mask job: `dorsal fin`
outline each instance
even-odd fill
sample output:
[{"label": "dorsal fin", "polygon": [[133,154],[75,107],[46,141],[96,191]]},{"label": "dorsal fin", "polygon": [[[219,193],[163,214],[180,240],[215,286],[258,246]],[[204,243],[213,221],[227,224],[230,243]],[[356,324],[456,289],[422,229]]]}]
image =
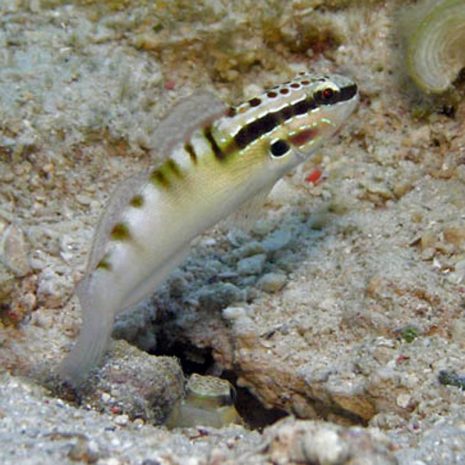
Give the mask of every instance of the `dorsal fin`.
[{"label": "dorsal fin", "polygon": [[163,158],[169,156],[176,145],[183,144],[189,140],[192,134],[197,128],[208,125],[217,118],[225,114],[227,106],[213,94],[208,91],[203,90],[196,92],[189,97],[180,100],[170,111],[164,119],[160,121],[152,136],[152,141],[151,145],[156,155]]},{"label": "dorsal fin", "polygon": [[111,230],[118,221],[122,212],[129,204],[131,199],[141,191],[148,177],[148,171],[145,171],[132,176],[119,183],[116,188],[112,193],[105,207],[95,230],[93,241],[88,260],[87,269],[88,273],[92,272],[103,257],[105,251],[104,249],[110,235]]},{"label": "dorsal fin", "polygon": [[[175,146],[187,142],[196,128],[208,125],[215,119],[223,115],[227,106],[209,91],[199,91],[187,98],[181,100],[158,125],[153,134],[154,165],[151,169],[164,162],[172,153]],[[140,192],[148,177],[148,169],[121,182],[111,195],[97,226],[88,260],[87,273],[91,273],[103,257],[110,232],[114,224],[118,222],[122,212],[128,206],[131,199]]]},{"label": "dorsal fin", "polygon": [[[210,124],[213,120],[225,114],[226,105],[210,92],[206,91],[199,91],[183,99],[170,110],[165,118],[161,120],[153,135],[154,163],[150,170],[154,169],[172,155],[173,150],[176,145],[183,144],[190,138],[195,129]],[[133,197],[139,193],[147,180],[149,171],[146,170],[121,182],[112,193],[96,228],[92,246],[89,256],[87,268],[87,273],[91,273],[103,257],[110,232]]]}]

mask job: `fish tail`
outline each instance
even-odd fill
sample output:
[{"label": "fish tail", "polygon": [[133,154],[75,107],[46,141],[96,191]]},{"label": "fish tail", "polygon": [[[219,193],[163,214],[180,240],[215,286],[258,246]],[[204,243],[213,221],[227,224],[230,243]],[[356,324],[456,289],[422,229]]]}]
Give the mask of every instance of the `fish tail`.
[{"label": "fish tail", "polygon": [[115,314],[112,299],[105,299],[106,296],[100,294],[99,298],[91,298],[91,283],[86,280],[79,285],[77,292],[80,301],[82,314],[82,324],[79,336],[74,346],[71,351],[64,360],[59,368],[59,374],[63,381],[67,382],[73,386],[77,387],[84,382],[92,369],[101,361],[110,340]]}]

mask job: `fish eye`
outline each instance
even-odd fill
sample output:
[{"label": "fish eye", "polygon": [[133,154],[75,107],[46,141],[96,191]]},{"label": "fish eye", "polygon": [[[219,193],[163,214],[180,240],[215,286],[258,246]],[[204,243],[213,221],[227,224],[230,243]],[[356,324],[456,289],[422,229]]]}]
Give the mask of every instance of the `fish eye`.
[{"label": "fish eye", "polygon": [[328,104],[337,103],[338,99],[338,91],[330,87],[327,87],[322,90],[317,92],[315,99],[321,104]]},{"label": "fish eye", "polygon": [[279,158],[283,156],[290,151],[290,146],[285,140],[279,139],[271,144],[270,147],[270,153],[272,158]]},{"label": "fish eye", "polygon": [[320,104],[325,105],[336,103],[339,101],[339,91],[335,89],[330,87],[327,87],[317,92],[316,93],[314,97],[315,101]]},{"label": "fish eye", "polygon": [[322,95],[323,99],[328,100],[330,100],[334,95],[334,90],[330,88],[327,88],[322,91]]}]

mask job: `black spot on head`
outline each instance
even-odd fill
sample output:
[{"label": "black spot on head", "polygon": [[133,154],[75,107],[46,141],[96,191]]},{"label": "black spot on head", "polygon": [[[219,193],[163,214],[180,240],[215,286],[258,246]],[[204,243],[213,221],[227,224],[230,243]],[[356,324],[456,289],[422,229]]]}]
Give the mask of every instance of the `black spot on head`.
[{"label": "black spot on head", "polygon": [[270,147],[270,151],[272,156],[276,158],[278,158],[284,155],[290,150],[290,146],[289,145],[285,140],[279,139],[271,144]]},{"label": "black spot on head", "polygon": [[310,81],[306,80],[304,80],[300,83],[305,86],[306,86],[310,84]]},{"label": "black spot on head", "polygon": [[277,93],[273,91],[269,91],[267,94],[268,97],[271,98],[276,98],[278,94]]},{"label": "black spot on head", "polygon": [[289,86],[294,89],[298,89],[300,88],[300,84],[298,83],[293,83]]},{"label": "black spot on head", "polygon": [[290,92],[288,88],[281,88],[279,92],[284,95],[288,94]]},{"label": "black spot on head", "polygon": [[255,107],[260,105],[261,103],[261,102],[260,98],[256,98],[258,97],[254,98],[250,100],[249,99],[249,104],[251,107]]}]

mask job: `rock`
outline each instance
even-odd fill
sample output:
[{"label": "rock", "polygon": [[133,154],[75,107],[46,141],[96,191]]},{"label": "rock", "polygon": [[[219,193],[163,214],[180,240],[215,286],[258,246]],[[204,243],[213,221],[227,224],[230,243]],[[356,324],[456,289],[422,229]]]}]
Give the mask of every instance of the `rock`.
[{"label": "rock", "polygon": [[15,282],[15,278],[11,272],[0,262],[0,303],[4,302],[8,302],[12,293],[14,289]]},{"label": "rock", "polygon": [[302,440],[302,451],[304,456],[310,463],[333,464],[340,464],[345,462],[349,456],[349,448],[347,444],[340,440],[340,438],[336,431],[328,429],[326,430],[323,428],[315,433],[307,433]]},{"label": "rock", "polygon": [[241,246],[248,241],[250,241],[250,237],[249,236],[245,231],[238,229],[231,229],[227,234],[227,238],[229,242],[232,246],[237,247]]},{"label": "rock", "polygon": [[156,316],[154,309],[146,302],[142,301],[133,312],[125,312],[117,318],[114,324],[112,335],[115,339],[123,339],[138,347],[140,349],[150,353],[156,348],[157,342],[156,335],[153,326],[153,322]]},{"label": "rock", "polygon": [[448,275],[448,280],[453,283],[460,284],[464,282],[465,280],[465,259],[464,261],[463,259],[458,261],[455,265],[455,270]]},{"label": "rock", "polygon": [[287,282],[287,275],[280,273],[275,273],[271,272],[273,273],[268,273],[262,276],[258,281],[257,286],[264,291],[271,293],[276,292],[280,290],[284,287]]},{"label": "rock", "polygon": [[28,249],[23,231],[17,225],[11,224],[3,232],[0,238],[0,261],[2,261],[9,270],[11,270],[16,277],[22,277],[30,273],[31,269],[28,259]]},{"label": "rock", "polygon": [[245,296],[245,292],[240,289],[236,286],[230,283],[217,283],[213,285],[206,286],[199,291],[198,296],[199,304],[204,310],[214,312],[226,307],[232,303],[244,300]]},{"label": "rock", "polygon": [[183,275],[179,270],[175,270],[177,271],[173,272],[169,280],[169,285],[170,295],[174,297],[181,297],[186,290],[188,286],[187,281]]},{"label": "rock", "polygon": [[258,219],[260,220],[256,221],[252,228],[252,231],[256,234],[260,236],[264,236],[269,233],[270,233],[273,228],[276,224],[274,222],[267,219]]},{"label": "rock", "polygon": [[263,246],[268,253],[272,253],[284,248],[288,246],[291,242],[293,238],[292,232],[289,230],[276,230],[262,241]]},{"label": "rock", "polygon": [[237,307],[232,306],[225,308],[222,312],[223,318],[233,321],[243,317],[247,315],[247,309],[242,307]]},{"label": "rock", "polygon": [[97,462],[100,457],[100,454],[98,444],[94,441],[90,440],[84,435],[80,435],[75,443],[71,448],[68,453],[68,457],[72,460],[78,462],[84,462],[90,464]]},{"label": "rock", "polygon": [[404,465],[408,465],[412,464],[417,465],[429,464],[460,465],[465,463],[465,433],[463,420],[456,423],[443,419],[442,421],[437,421],[436,425],[420,438],[418,438],[414,447],[399,450],[397,454],[400,464]]},{"label": "rock", "polygon": [[237,266],[237,270],[240,275],[258,275],[262,273],[266,260],[266,254],[258,254],[250,257],[244,258],[238,262]]},{"label": "rock", "polygon": [[372,419],[376,412],[374,404],[367,392],[363,377],[353,378],[352,377],[348,379],[341,375],[342,376],[332,375],[326,384],[327,390],[336,406],[343,409],[347,412],[354,414],[366,420]]},{"label": "rock", "polygon": [[412,406],[412,399],[410,395],[406,393],[402,393],[397,396],[396,401],[397,405],[402,409],[406,409]]},{"label": "rock", "polygon": [[124,427],[122,426],[127,426],[129,422],[129,419],[128,415],[124,414],[120,415],[117,415],[114,419],[114,423],[119,426]]},{"label": "rock", "polygon": [[248,243],[247,243],[234,251],[234,255],[239,258],[244,258],[259,254],[262,254],[266,252],[265,248],[264,248],[263,244],[257,241],[253,241]]},{"label": "rock", "polygon": [[[7,325],[11,325],[15,326],[30,316],[32,311],[36,308],[37,301],[36,294],[36,276],[32,274],[22,278],[13,278],[8,280],[8,275],[4,276],[2,271],[5,271],[0,263],[0,305],[0,320]],[[5,276],[7,279],[5,282],[4,279]]]},{"label": "rock", "polygon": [[74,290],[74,284],[70,276],[66,277],[58,273],[50,267],[46,267],[40,274],[38,279],[37,296],[39,303],[49,308],[58,308],[66,301]]},{"label": "rock", "polygon": [[461,225],[451,225],[453,226],[448,226],[444,228],[443,233],[445,241],[452,244],[458,248],[462,247],[465,242],[465,226]]},{"label": "rock", "polygon": [[296,265],[301,259],[298,254],[294,253],[288,249],[283,249],[276,252],[273,256],[273,261],[275,265],[285,272],[290,273],[294,271],[296,267]]},{"label": "rock", "polygon": [[397,461],[390,449],[390,444],[386,437],[380,433],[370,430],[365,430],[359,427],[352,427],[346,428],[329,423],[293,420],[286,418],[265,429],[263,434],[268,443],[268,449],[271,462],[276,464],[301,463],[328,465],[370,464],[383,465],[397,465]]},{"label": "rock", "polygon": [[114,342],[104,364],[88,382],[89,387],[81,395],[82,401],[100,411],[118,415],[113,420],[117,426],[126,426],[131,419],[140,418],[149,423],[161,424],[164,420],[174,404],[183,394],[184,384],[184,377],[179,363],[175,358],[165,357],[158,357],[145,353],[130,345],[125,341],[120,340]]},{"label": "rock", "polygon": [[99,461],[99,464],[102,465],[124,465],[124,462],[121,460],[115,457],[111,457],[109,458],[103,459]]}]

